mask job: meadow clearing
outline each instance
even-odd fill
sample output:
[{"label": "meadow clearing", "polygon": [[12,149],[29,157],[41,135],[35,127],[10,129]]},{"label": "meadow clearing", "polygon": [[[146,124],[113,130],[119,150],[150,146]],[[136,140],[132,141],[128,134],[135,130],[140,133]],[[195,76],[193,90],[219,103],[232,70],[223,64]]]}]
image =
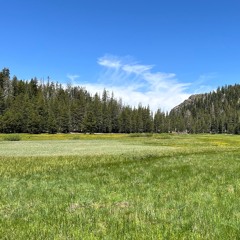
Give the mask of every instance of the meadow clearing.
[{"label": "meadow clearing", "polygon": [[228,135],[188,135],[166,134],[118,134],[84,135],[80,134],[32,135],[25,134],[19,135],[22,141],[7,141],[6,135],[1,134],[0,139],[0,239],[177,239],[240,239],[240,136]]}]

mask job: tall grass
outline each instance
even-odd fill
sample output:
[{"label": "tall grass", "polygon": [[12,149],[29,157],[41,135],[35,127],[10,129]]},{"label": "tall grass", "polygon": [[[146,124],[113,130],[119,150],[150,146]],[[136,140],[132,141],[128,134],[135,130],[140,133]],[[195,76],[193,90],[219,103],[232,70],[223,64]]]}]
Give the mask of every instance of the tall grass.
[{"label": "tall grass", "polygon": [[[240,194],[240,158],[239,141],[238,137],[226,136],[170,136],[166,140],[153,135],[149,138],[129,138],[125,136],[122,140],[111,139],[68,141],[48,141],[45,146],[56,150],[49,150],[47,155],[38,157],[27,154],[23,156],[21,152],[17,155],[3,153],[3,149],[11,142],[0,142],[0,149],[0,239],[237,239],[240,234],[240,204],[239,200]],[[85,147],[75,155],[62,155],[61,149],[55,146],[63,146],[69,142],[68,148],[75,143]],[[33,142],[22,142],[26,149],[34,143],[40,145],[39,141]],[[18,146],[13,142],[12,150]],[[121,150],[116,151],[115,145]],[[40,147],[39,153],[44,150]]]}]

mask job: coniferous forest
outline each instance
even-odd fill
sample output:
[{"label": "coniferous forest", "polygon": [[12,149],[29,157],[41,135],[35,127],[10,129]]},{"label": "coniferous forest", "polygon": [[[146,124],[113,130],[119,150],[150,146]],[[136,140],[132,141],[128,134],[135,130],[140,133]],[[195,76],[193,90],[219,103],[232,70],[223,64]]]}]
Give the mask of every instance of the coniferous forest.
[{"label": "coniferous forest", "polygon": [[[15,75],[11,80],[9,69],[5,68],[0,72],[0,132],[7,133],[41,133],[45,132],[52,133],[85,132],[94,133],[121,133],[144,132],[154,132],[154,119],[149,107],[144,107],[140,105],[137,109],[122,104],[121,100],[115,99],[113,93],[109,94],[108,90],[104,90],[101,96],[98,94],[92,95],[84,88],[72,86],[63,87],[61,84],[50,82],[43,84],[35,78],[28,81],[19,80]],[[163,113],[158,112],[158,118],[160,122],[164,117]]]},{"label": "coniferous forest", "polygon": [[97,93],[93,95],[88,92],[85,88],[68,85],[64,87],[60,84],[51,82],[43,83],[35,78],[28,81],[20,80],[15,76],[11,79],[9,69],[5,68],[0,73],[0,132],[5,133],[66,133],[70,132],[99,133],[144,133],[148,132],[165,133],[169,132],[202,133],[227,133],[236,134],[240,133],[240,85],[228,86],[222,87],[213,92],[204,94],[194,95],[184,102],[170,111],[170,113],[164,113],[159,109],[154,114],[149,106],[142,106],[140,103],[137,108],[122,104],[122,101],[115,98],[113,94],[104,89],[101,95]]},{"label": "coniferous forest", "polygon": [[185,131],[189,133],[219,133],[240,134],[240,87],[239,83],[238,84],[220,87],[215,91],[209,93],[194,95],[191,96],[181,104],[173,109],[171,111],[169,115],[171,131],[175,131],[180,132]]}]

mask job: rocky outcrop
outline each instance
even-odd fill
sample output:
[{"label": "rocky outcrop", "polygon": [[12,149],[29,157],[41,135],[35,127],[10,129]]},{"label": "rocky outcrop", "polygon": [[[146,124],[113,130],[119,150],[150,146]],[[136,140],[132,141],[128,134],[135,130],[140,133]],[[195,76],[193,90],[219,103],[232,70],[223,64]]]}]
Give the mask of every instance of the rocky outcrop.
[{"label": "rocky outcrop", "polygon": [[194,104],[196,101],[197,100],[204,97],[204,94],[195,94],[193,95],[192,95],[187,99],[183,102],[172,109],[171,112],[173,112],[177,113],[181,112],[182,109],[185,108],[190,105]]}]

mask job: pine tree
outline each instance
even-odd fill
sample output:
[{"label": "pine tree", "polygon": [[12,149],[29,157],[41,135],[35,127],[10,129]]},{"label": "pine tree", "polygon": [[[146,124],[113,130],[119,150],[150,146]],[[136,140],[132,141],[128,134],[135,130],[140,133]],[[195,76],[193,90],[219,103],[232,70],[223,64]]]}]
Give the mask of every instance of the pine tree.
[{"label": "pine tree", "polygon": [[91,134],[95,132],[96,128],[96,119],[94,114],[91,108],[91,107],[90,105],[87,111],[86,110],[85,116],[83,121],[84,131],[85,133],[89,133]]}]

